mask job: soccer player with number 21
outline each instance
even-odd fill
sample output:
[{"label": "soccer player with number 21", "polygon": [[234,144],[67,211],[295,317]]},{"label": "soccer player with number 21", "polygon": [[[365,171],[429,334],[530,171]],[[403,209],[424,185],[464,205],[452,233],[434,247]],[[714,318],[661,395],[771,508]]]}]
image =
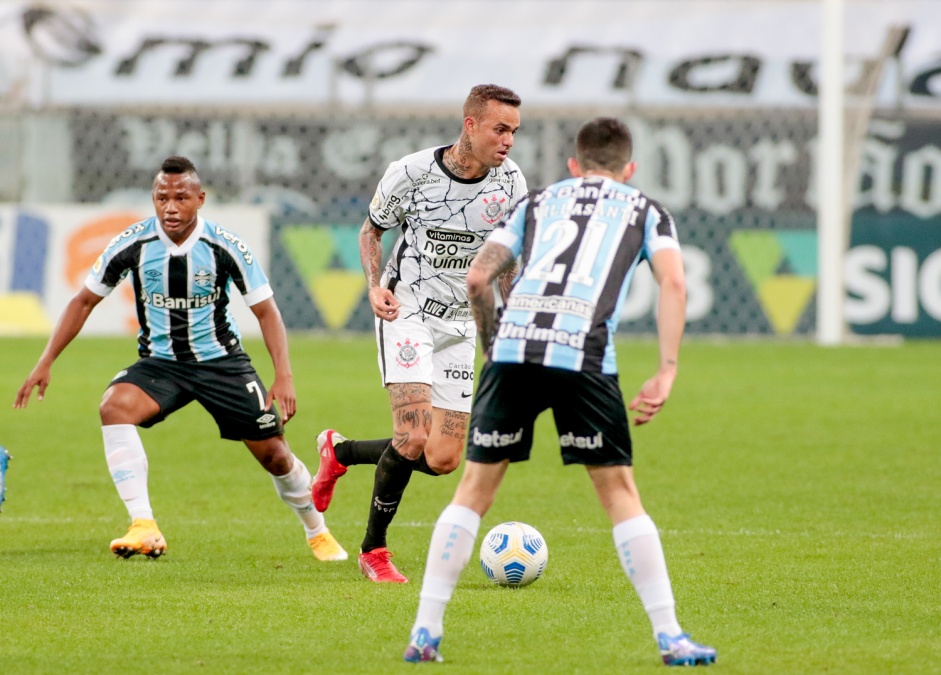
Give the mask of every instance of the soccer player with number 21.
[{"label": "soccer player with number 21", "polygon": [[[404,659],[411,662],[439,661],[444,611],[471,556],[482,517],[490,508],[510,462],[526,461],[530,456],[535,418],[548,408],[553,410],[564,465],[585,465],[600,501],[612,523],[615,551],[648,616],[665,665],[705,665],[716,661],[715,649],[692,642],[677,622],[674,599],[658,529],[643,508],[633,476],[631,437],[618,377],[613,335],[632,276],[641,259],[649,262],[660,289],[657,322],[660,356],[658,368],[629,404],[637,424],[647,423],[659,413],[669,396],[677,373],[680,343],[685,323],[686,283],[677,232],[671,215],[657,203],[626,183],[635,172],[630,131],[614,118],[597,118],[583,125],[576,136],[576,156],[567,163],[572,177],[530,193],[489,237],[467,273],[468,293],[487,360],[482,370],[469,424],[466,466],[454,497],[438,518],[431,538],[417,615]],[[501,314],[497,317],[492,281],[520,257],[524,263]]]}]

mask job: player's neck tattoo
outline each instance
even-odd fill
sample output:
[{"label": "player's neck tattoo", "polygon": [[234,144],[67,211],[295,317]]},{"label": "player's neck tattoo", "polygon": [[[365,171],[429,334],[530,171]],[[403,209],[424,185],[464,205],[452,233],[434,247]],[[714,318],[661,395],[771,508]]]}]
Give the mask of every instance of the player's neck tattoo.
[{"label": "player's neck tattoo", "polygon": [[475,178],[484,174],[482,173],[474,173],[473,168],[474,164],[478,164],[473,159],[471,144],[469,139],[463,132],[458,143],[449,147],[444,153],[443,156],[445,167],[456,176],[463,178]]}]

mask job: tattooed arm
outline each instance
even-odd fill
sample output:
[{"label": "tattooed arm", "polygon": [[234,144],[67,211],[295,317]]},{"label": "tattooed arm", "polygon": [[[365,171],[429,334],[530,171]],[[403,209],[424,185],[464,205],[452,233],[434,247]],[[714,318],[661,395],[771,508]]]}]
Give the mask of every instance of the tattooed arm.
[{"label": "tattooed arm", "polygon": [[398,317],[399,304],[390,290],[381,286],[382,245],[381,238],[385,230],[375,227],[368,217],[362,226],[359,236],[360,259],[367,280],[368,294],[371,307],[376,316],[390,322]]},{"label": "tattooed arm", "polygon": [[513,285],[514,280],[518,271],[518,266],[515,261],[501,274],[500,274],[498,282],[501,295],[504,304],[506,303]]},{"label": "tattooed arm", "polygon": [[482,346],[485,352],[489,350],[492,343],[496,328],[495,300],[492,282],[500,274],[511,268],[515,261],[511,251],[501,244],[486,242],[473,261],[467,275],[468,293],[473,313],[478,329]]}]

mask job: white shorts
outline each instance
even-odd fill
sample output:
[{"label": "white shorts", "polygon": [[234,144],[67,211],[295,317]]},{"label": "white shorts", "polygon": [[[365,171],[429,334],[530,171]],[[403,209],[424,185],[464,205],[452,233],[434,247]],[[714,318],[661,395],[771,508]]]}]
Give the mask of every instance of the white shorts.
[{"label": "white shorts", "polygon": [[419,317],[400,317],[390,322],[376,318],[376,325],[379,369],[384,386],[393,383],[422,383],[432,385],[432,407],[467,413],[471,411],[474,383],[474,370],[476,351],[475,336],[458,336],[435,330]]}]

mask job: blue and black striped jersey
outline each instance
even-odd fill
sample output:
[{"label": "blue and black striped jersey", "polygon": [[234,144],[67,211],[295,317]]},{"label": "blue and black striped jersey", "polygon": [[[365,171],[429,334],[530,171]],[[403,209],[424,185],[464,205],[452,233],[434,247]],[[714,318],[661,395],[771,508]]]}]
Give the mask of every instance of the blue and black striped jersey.
[{"label": "blue and black striped jersey", "polygon": [[665,248],[680,249],[675,224],[668,211],[633,187],[606,178],[592,177],[568,179],[529,193],[487,240],[507,246],[515,256],[521,256],[522,268],[504,308],[490,354],[494,362],[519,363],[530,362],[569,370],[615,374],[617,370],[613,337],[633,273],[640,260],[651,258],[655,252]]},{"label": "blue and black striped jersey", "polygon": [[134,288],[139,325],[138,350],[140,355],[182,361],[205,361],[241,351],[240,333],[229,309],[229,292],[233,283],[249,307],[274,295],[265,273],[247,245],[236,235],[215,223],[199,218],[195,229],[182,245],[177,246],[165,233],[155,216],[130,226],[112,240],[95,263],[85,282],[86,288],[104,298],[129,274]]}]

